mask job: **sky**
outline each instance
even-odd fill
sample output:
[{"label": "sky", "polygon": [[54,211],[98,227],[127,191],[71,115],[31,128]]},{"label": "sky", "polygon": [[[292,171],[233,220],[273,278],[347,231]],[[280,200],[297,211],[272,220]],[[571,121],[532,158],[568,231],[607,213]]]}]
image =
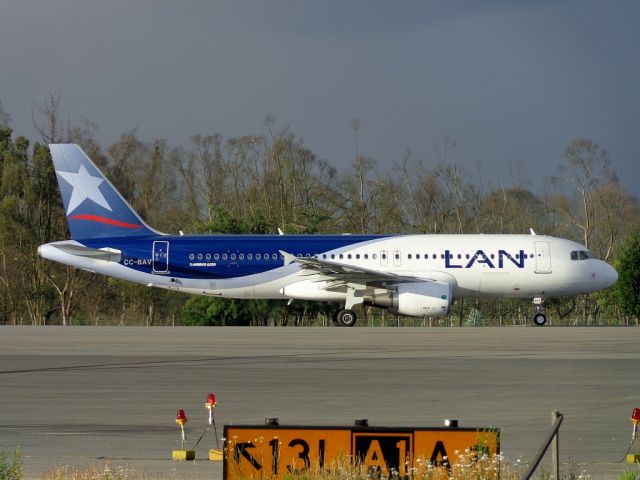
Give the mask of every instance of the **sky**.
[{"label": "sky", "polygon": [[549,176],[558,175],[564,148],[576,137],[588,137],[605,149],[623,184],[634,194],[640,195],[640,15],[640,1],[541,0],[467,1],[284,0],[262,1],[222,0],[0,0],[0,98],[16,133],[37,140],[31,113],[34,103],[42,102],[50,91],[62,95],[61,112],[74,125],[88,119],[98,124],[98,138],[104,148],[135,127],[141,140],[166,139],[170,146],[187,146],[191,135],[217,133],[227,136],[266,133],[265,118],[273,115],[278,127],[289,127],[317,155],[346,173],[355,156],[353,118],[359,118],[358,152],[377,161],[379,171],[389,171],[409,150],[428,167],[436,165],[435,147],[451,137],[457,145],[448,159],[468,169],[470,180],[487,188],[514,185],[510,166],[521,164],[526,186],[540,192]]}]

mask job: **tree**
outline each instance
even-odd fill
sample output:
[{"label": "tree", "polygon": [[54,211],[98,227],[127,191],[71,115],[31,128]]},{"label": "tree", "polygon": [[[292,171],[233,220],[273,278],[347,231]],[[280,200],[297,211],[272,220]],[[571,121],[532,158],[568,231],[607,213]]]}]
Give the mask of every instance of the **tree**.
[{"label": "tree", "polygon": [[616,292],[622,313],[630,317],[634,317],[637,324],[640,319],[640,233],[636,233],[629,237],[623,246],[621,253],[617,263],[619,278],[617,283],[614,288]]},{"label": "tree", "polygon": [[246,301],[226,298],[196,296],[192,296],[184,305],[180,313],[180,317],[185,325],[219,326],[232,325],[244,325],[248,324],[248,314]]},{"label": "tree", "polygon": [[0,127],[8,127],[11,121],[11,116],[7,113],[4,110],[1,99],[0,102]]},{"label": "tree", "polygon": [[49,91],[48,96],[39,104],[32,105],[32,118],[33,124],[40,135],[42,142],[46,144],[57,143],[62,143],[64,136],[64,129],[60,117],[60,107],[61,95]]},{"label": "tree", "polygon": [[[566,148],[563,155],[567,163],[559,168],[566,176],[566,180],[575,187],[577,195],[577,204],[571,206],[572,210],[568,216],[581,233],[583,245],[588,248],[590,247],[590,240],[594,230],[596,211],[597,194],[600,186],[607,183],[617,183],[616,175],[610,168],[610,163],[607,152],[590,139],[578,138],[570,143]],[[575,215],[576,210],[579,214]]]}]

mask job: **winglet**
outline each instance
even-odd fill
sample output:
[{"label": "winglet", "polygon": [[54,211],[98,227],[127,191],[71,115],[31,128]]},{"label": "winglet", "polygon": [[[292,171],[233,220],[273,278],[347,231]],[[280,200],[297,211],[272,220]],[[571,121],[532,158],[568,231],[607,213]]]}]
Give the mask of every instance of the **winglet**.
[{"label": "winglet", "polygon": [[286,252],[282,250],[279,250],[279,252],[284,258],[284,266],[286,266],[296,261],[296,257],[292,254]]},{"label": "winglet", "polygon": [[530,233],[532,236],[536,236],[536,232],[532,229],[534,228],[530,228]]},{"label": "winglet", "polygon": [[284,235],[284,233],[281,228],[278,227],[277,230],[279,235]]}]

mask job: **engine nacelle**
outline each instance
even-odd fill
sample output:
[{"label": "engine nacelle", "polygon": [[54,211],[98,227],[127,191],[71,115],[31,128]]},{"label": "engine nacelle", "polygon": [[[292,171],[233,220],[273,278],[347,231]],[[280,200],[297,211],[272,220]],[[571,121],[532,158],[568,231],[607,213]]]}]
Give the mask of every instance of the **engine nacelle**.
[{"label": "engine nacelle", "polygon": [[387,307],[391,311],[403,315],[421,317],[425,316],[432,317],[441,317],[447,315],[451,300],[451,284],[444,282],[429,281],[431,282],[410,282],[399,284],[396,291],[390,294],[374,296],[372,304],[378,306]]}]

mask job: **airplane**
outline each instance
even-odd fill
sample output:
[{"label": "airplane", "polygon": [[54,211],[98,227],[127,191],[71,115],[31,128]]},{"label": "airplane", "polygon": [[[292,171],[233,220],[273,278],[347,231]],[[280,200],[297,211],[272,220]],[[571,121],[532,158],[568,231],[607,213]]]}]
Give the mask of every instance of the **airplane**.
[{"label": "airplane", "polygon": [[433,318],[447,315],[453,299],[465,297],[497,297],[532,298],[535,306],[533,322],[540,326],[546,323],[543,306],[544,298],[588,293],[611,287],[617,280],[617,271],[605,262],[597,259],[582,245],[566,239],[534,234],[504,234],[318,235],[230,235],[172,235],[158,232],[145,223],[78,145],[72,144],[50,144],[50,149],[72,239],[39,245],[38,254],[44,258],[82,269],[154,287],[224,298],[306,300],[339,303],[332,320],[338,326],[354,326],[357,320],[353,308],[361,304],[385,308],[398,315]]}]

